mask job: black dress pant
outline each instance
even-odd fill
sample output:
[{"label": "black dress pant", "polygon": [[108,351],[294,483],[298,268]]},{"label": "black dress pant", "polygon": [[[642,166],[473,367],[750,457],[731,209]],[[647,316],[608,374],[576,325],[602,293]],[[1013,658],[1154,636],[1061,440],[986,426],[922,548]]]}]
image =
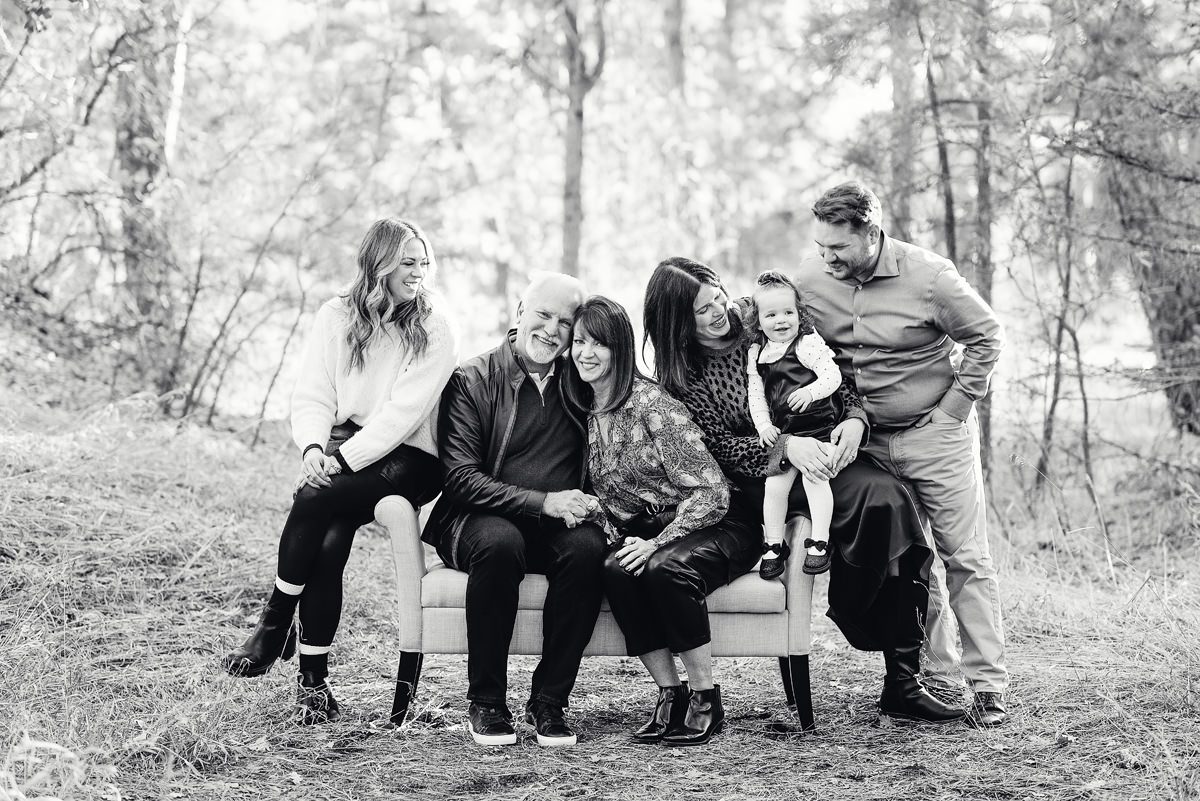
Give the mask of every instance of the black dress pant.
[{"label": "black dress pant", "polygon": [[652,554],[641,574],[633,575],[623,570],[613,551],[604,562],[604,582],[610,608],[625,637],[628,655],[637,656],[665,648],[674,653],[690,651],[711,641],[711,635],[706,598],[711,592],[750,571],[761,556],[762,532],[760,511],[757,520],[740,492],[735,490],[727,516],[716,524],[693,532],[662,547]]},{"label": "black dress pant", "polygon": [[468,700],[497,707],[506,703],[507,658],[518,609],[519,586],[527,573],[544,573],[550,585],[543,610],[543,655],[534,673],[530,698],[555,705],[566,706],[599,612],[603,591],[601,574],[606,548],[605,534],[599,527],[589,523],[570,529],[561,519],[519,520],[485,514],[472,514],[465,520],[454,561],[442,559],[468,572],[466,603],[468,654]]},{"label": "black dress pant", "polygon": [[386,495],[401,494],[417,507],[433,498],[440,490],[442,475],[440,463],[435,456],[408,445],[400,445],[391,453],[374,463],[354,472],[333,475],[329,487],[317,488],[305,485],[296,494],[279,542],[277,575],[284,581],[305,586],[299,601],[299,632],[301,644],[327,646],[332,643],[340,618],[343,600],[343,573],[358,528],[374,519],[374,505]]}]

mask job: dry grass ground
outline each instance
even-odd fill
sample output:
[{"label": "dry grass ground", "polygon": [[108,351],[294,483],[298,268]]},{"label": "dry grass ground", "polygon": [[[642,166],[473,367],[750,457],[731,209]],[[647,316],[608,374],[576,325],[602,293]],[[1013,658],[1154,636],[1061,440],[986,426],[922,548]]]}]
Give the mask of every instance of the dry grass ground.
[{"label": "dry grass ground", "polygon": [[[336,725],[306,729],[289,723],[290,664],[256,680],[231,680],[216,669],[219,655],[245,635],[270,581],[278,527],[286,511],[295,456],[280,443],[248,451],[239,436],[157,421],[136,399],[81,415],[32,407],[15,390],[0,390],[0,695],[0,798],[128,799],[311,798],[337,799],[479,797],[503,799],[747,798],[778,799],[1185,799],[1200,796],[1200,591],[1186,543],[1164,541],[1137,559],[1118,551],[1113,577],[1094,539],[1052,536],[1053,523],[1031,517],[994,537],[1003,576],[1012,673],[1011,724],[997,731],[881,726],[873,709],[883,670],[878,655],[851,651],[823,617],[817,623],[813,670],[818,734],[783,735],[773,726],[788,719],[772,659],[717,660],[731,727],[707,748],[676,750],[630,746],[626,737],[650,704],[653,687],[635,660],[586,660],[570,714],[582,736],[576,749],[540,750],[527,729],[515,749],[478,750],[464,731],[465,659],[430,656],[411,723],[399,732],[385,728],[395,653],[389,556],[384,538],[367,529],[356,545],[333,678],[348,715]],[[533,663],[514,659],[509,705],[522,703]]]}]

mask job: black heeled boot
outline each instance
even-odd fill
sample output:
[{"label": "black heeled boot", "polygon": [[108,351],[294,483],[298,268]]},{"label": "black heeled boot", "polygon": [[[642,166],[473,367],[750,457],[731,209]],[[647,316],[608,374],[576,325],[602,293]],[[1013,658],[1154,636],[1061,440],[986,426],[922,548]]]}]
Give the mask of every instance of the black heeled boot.
[{"label": "black heeled boot", "polygon": [[720,685],[715,685],[711,690],[692,690],[689,697],[687,708],[682,725],[676,730],[670,731],[663,736],[662,742],[666,745],[675,747],[701,745],[705,744],[723,728],[724,714],[720,693]]},{"label": "black heeled boot", "polygon": [[288,661],[296,650],[296,628],[292,622],[299,596],[289,596],[276,590],[265,605],[255,629],[243,644],[223,658],[222,667],[228,673],[236,677],[255,677],[266,673],[278,658]]},{"label": "black heeled boot", "polygon": [[631,735],[633,742],[641,744],[654,744],[660,742],[666,733],[678,730],[682,725],[688,706],[688,686],[686,681],[679,685],[660,687],[657,701],[650,720]]},{"label": "black heeled boot", "polygon": [[340,708],[332,693],[326,675],[308,671],[301,671],[297,677],[297,722],[303,725],[315,725],[335,721],[340,718]]},{"label": "black heeled boot", "polygon": [[919,682],[920,652],[924,637],[925,610],[928,599],[927,587],[917,582],[909,581],[899,586],[897,601],[894,605],[893,630],[896,634],[897,644],[883,652],[886,670],[883,690],[879,700],[880,713],[894,718],[922,723],[944,723],[962,719],[966,711],[962,708],[948,705],[929,693]]}]

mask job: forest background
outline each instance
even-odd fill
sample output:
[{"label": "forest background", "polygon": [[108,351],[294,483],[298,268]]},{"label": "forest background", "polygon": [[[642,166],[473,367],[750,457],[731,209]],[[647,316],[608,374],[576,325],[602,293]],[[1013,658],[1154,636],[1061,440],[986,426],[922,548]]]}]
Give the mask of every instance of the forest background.
[{"label": "forest background", "polygon": [[[813,5],[782,0],[45,0],[0,0],[0,511],[0,645],[16,659],[0,699],[8,745],[0,792],[34,794],[36,778],[68,794],[146,793],[145,775],[167,783],[261,758],[264,750],[205,730],[191,745],[162,745],[181,723],[161,710],[157,741],[74,721],[72,679],[141,662],[112,655],[124,623],[177,613],[161,572],[211,582],[209,641],[190,643],[190,659],[211,658],[257,603],[293,458],[281,430],[299,350],[314,310],[348,282],[364,229],[380,215],[411,216],[429,231],[439,261],[435,283],[454,312],[464,356],[490,347],[511,320],[516,295],[533,270],[565,270],[625,304],[637,322],[646,276],[663,256],[686,255],[713,265],[737,294],[764,268],[787,270],[813,251],[809,207],[823,188],[852,177],[868,181],[883,199],[887,233],[948,255],[1004,320],[1009,342],[984,413],[992,538],[1011,587],[1006,613],[1041,610],[1012,631],[1070,654],[1085,642],[1108,642],[1105,675],[1161,688],[1148,758],[1120,739],[1130,727],[1112,719],[1114,744],[1079,786],[1139,770],[1146,797],[1186,797],[1198,787],[1200,751],[1177,746],[1182,721],[1197,718],[1197,590],[1192,568],[1200,551],[1200,84],[1200,6],[1188,0],[851,0]],[[142,589],[79,591],[80,578],[105,571],[113,559]],[[79,619],[114,627],[83,662],[70,633]],[[1077,720],[1048,735],[1057,746],[1074,742]],[[209,478],[215,465],[242,477],[236,489]],[[837,669],[868,670],[832,645]],[[366,610],[360,610],[387,638],[386,610]],[[1039,687],[1052,706],[1067,690],[1047,680]],[[1111,641],[1114,618],[1139,639]],[[133,721],[113,688],[111,714]],[[1015,774],[999,770],[984,783],[997,788]],[[688,785],[668,770],[665,793]]]}]

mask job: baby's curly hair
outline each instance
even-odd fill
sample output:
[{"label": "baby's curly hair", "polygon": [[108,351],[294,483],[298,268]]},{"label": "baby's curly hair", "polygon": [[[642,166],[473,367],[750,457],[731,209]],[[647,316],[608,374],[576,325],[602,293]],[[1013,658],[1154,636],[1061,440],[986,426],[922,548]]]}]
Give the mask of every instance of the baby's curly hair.
[{"label": "baby's curly hair", "polygon": [[[760,273],[755,280],[755,292],[767,289],[790,289],[794,296],[799,319],[799,330],[801,334],[812,331],[813,327],[811,315],[803,302],[796,284],[779,270],[767,270]],[[750,306],[745,317],[746,325],[754,334],[760,345],[764,344],[767,339],[758,322],[759,314],[758,304],[752,293],[750,300]]]}]

